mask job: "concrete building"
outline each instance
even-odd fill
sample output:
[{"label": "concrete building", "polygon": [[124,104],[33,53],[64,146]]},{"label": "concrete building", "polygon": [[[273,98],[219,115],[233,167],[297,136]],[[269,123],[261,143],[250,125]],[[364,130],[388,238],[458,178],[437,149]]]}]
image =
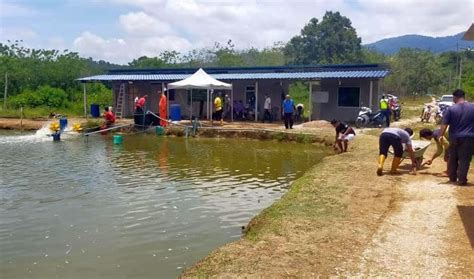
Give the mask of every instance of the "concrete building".
[{"label": "concrete building", "polygon": [[[213,97],[217,94],[228,94],[231,99],[234,114],[229,117],[233,120],[240,120],[237,110],[244,107],[247,120],[260,120],[263,115],[264,94],[268,94],[272,101],[274,119],[280,119],[282,101],[285,95],[289,93],[289,87],[291,83],[299,81],[309,82],[308,96],[310,100],[310,107],[304,109],[310,111],[310,120],[322,119],[326,120],[337,119],[345,121],[355,121],[360,107],[365,106],[370,107],[376,110],[381,93],[381,86],[385,77],[390,73],[386,65],[372,64],[356,65],[298,66],[223,68],[203,68],[206,72],[216,79],[232,84],[232,90],[219,92],[213,92]],[[113,88],[114,100],[114,107],[120,106],[124,117],[132,117],[135,98],[145,95],[149,96],[147,103],[147,109],[154,112],[158,111],[159,92],[165,89],[169,83],[183,79],[194,73],[197,69],[184,69],[131,69],[111,70],[105,75],[101,75],[82,78],[78,79],[85,84],[89,82],[110,82]],[[168,90],[168,104],[180,104],[183,118],[188,118],[192,115],[204,119],[208,117],[207,94],[206,90],[193,90],[191,103],[191,93],[187,90]],[[123,109],[118,103],[123,103]]]}]

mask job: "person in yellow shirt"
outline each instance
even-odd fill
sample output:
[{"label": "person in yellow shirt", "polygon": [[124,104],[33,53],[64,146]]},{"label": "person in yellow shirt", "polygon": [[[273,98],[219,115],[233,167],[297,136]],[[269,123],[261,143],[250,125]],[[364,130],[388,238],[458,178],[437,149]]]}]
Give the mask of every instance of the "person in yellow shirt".
[{"label": "person in yellow shirt", "polygon": [[220,125],[223,125],[223,113],[222,100],[220,96],[221,95],[216,95],[216,97],[214,100],[214,104],[215,110],[214,117],[215,119],[220,121]]},{"label": "person in yellow shirt", "polygon": [[386,121],[386,127],[389,127],[390,125],[390,120],[391,114],[389,105],[389,101],[385,94],[383,95],[380,101],[380,108],[381,112],[384,117]]}]

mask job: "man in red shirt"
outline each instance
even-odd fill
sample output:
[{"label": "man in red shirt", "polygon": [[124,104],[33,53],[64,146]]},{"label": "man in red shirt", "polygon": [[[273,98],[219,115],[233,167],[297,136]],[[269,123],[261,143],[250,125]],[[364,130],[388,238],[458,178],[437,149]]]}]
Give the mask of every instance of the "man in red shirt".
[{"label": "man in red shirt", "polygon": [[109,127],[115,123],[116,119],[115,115],[114,114],[110,109],[111,108],[107,107],[105,108],[104,117],[106,126]]},{"label": "man in red shirt", "polygon": [[138,100],[136,103],[136,106],[135,104],[136,109],[141,108],[143,111],[143,108],[146,102],[146,98],[149,96],[145,95],[139,99]]}]

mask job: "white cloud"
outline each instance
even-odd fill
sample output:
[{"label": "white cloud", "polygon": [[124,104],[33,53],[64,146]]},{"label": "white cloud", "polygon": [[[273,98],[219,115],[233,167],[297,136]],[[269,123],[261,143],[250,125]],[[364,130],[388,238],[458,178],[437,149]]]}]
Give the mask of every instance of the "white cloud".
[{"label": "white cloud", "polygon": [[158,34],[156,35],[171,34],[171,27],[166,23],[143,12],[132,12],[125,15],[121,15],[119,20],[121,25],[126,32],[139,35],[151,35]]},{"label": "white cloud", "polygon": [[0,2],[0,18],[4,18],[23,17],[32,16],[32,15],[36,14],[36,11],[26,6],[17,4],[9,3],[4,0],[3,0],[1,1]]},{"label": "white cloud", "polygon": [[[434,36],[450,35],[466,30],[471,23],[474,12],[474,0],[397,0],[266,0],[95,0],[104,1],[112,5],[122,5],[132,7],[134,11],[121,15],[118,20],[123,31],[120,39],[104,38],[85,32],[73,44],[93,57],[125,62],[142,55],[155,55],[166,48],[184,52],[195,47],[212,46],[214,42],[225,42],[231,38],[237,48],[270,46],[275,42],[288,40],[299,32],[312,16],[321,19],[327,10],[340,11],[342,15],[349,17],[364,43],[369,43],[380,39],[407,34],[420,34]],[[86,42],[92,45],[87,46]]]},{"label": "white cloud", "polygon": [[165,50],[174,49],[180,51],[185,51],[191,49],[191,44],[185,39],[173,36],[166,36],[148,37],[140,39],[132,38],[127,39],[119,38],[105,39],[88,31],[86,31],[73,41],[73,50],[79,52],[82,56],[125,64],[141,56],[156,56]]}]

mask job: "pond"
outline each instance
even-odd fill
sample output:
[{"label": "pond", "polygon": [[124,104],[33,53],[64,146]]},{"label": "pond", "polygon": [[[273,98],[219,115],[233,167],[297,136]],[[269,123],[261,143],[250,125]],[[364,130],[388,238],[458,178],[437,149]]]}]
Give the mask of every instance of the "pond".
[{"label": "pond", "polygon": [[168,138],[151,135],[125,136],[123,145],[113,145],[111,136],[91,136],[87,142],[81,137],[70,137],[60,142],[54,142],[43,136],[1,132],[0,140],[0,278],[173,278],[214,249],[241,237],[241,227],[247,225],[250,219],[282,196],[291,183],[326,155],[323,148],[313,145],[237,139],[198,139]]}]

